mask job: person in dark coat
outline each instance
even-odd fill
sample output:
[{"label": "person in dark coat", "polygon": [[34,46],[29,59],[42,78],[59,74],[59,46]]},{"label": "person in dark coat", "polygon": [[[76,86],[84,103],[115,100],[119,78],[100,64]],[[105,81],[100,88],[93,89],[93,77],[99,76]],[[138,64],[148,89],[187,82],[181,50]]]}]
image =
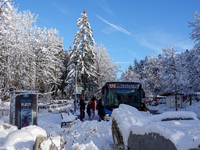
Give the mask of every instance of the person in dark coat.
[{"label": "person in dark coat", "polygon": [[142,103],[141,104],[139,108],[139,111],[148,111],[149,109],[144,105],[146,104]]},{"label": "person in dark coat", "polygon": [[98,109],[99,121],[104,120],[104,115],[103,110],[102,99],[99,99],[99,101],[97,105],[97,109],[96,107],[97,111]]},{"label": "person in dark coat", "polygon": [[85,116],[85,105],[84,96],[82,96],[80,100],[80,120],[83,121],[83,119]]}]

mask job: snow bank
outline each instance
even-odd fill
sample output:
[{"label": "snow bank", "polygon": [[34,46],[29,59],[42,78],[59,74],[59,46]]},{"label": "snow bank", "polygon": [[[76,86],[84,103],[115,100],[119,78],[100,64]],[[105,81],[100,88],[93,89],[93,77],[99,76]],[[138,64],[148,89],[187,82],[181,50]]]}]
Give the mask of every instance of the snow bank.
[{"label": "snow bank", "polygon": [[135,108],[131,106],[123,104],[122,103],[119,107],[119,108],[113,110],[112,115],[112,119],[113,117],[116,121],[121,132],[122,132],[123,140],[125,145],[129,145],[127,143],[129,135],[130,134],[129,129],[132,125],[143,126],[146,124],[148,124],[152,121],[150,119],[142,114]]},{"label": "snow bank", "polygon": [[[12,126],[8,124],[5,124],[1,119],[0,122],[0,147],[4,142],[6,137],[9,133],[18,129],[16,126]],[[9,127],[10,128],[5,129],[4,127],[5,125]]]},{"label": "snow bank", "polygon": [[33,136],[35,142],[37,136],[42,136],[47,137],[47,134],[45,130],[41,128],[34,125],[30,125],[30,126],[25,127],[20,130],[25,131],[29,133]]},{"label": "snow bank", "polygon": [[189,119],[189,118],[194,120],[198,120],[197,116],[194,112],[184,111],[168,111],[170,112],[165,112],[161,114],[149,116],[149,119],[153,121],[160,121],[168,119],[172,118],[171,119],[177,118],[177,119],[181,118],[185,119]]},{"label": "snow bank", "polygon": [[33,136],[29,133],[25,131],[17,130],[15,131],[14,131],[8,134],[1,149],[2,149],[2,148],[6,150],[25,149],[32,149],[34,144],[34,140]]},{"label": "snow bank", "polygon": [[200,145],[200,121],[198,120],[192,120],[188,121],[184,120],[179,120],[181,121],[167,121],[157,122],[153,122],[143,127],[133,126],[130,127],[129,130],[132,131],[132,134],[138,134],[143,135],[146,133],[157,133],[168,139],[173,142],[177,149],[178,150],[187,150],[193,148],[198,148],[198,145]]},{"label": "snow bank", "polygon": [[196,102],[194,103],[190,106],[185,108],[187,111],[191,111],[197,114],[197,115],[200,119],[200,102]]},{"label": "snow bank", "polygon": [[17,130],[17,127],[13,126],[8,129],[4,130],[2,128],[3,125],[0,125],[0,133],[1,137],[3,134],[4,141],[0,147],[1,150],[13,150],[17,149],[24,150],[32,150],[33,148],[34,143],[35,145],[35,140],[38,135],[47,136],[46,131],[39,127],[35,126],[31,126],[25,127],[20,130]]},{"label": "snow bank", "polygon": [[[196,114],[192,112],[178,111],[170,112],[166,112],[162,114],[149,116],[144,116],[135,108],[124,104],[119,106],[119,108],[113,110],[112,116],[117,122],[123,137],[124,143],[125,145],[129,145],[127,143],[129,136],[130,132],[132,132],[132,134],[136,134],[142,135],[150,133],[157,133],[168,139],[173,142],[177,149],[180,150],[187,150],[193,148],[197,148],[200,144],[200,122],[197,118]],[[164,121],[160,121],[165,119],[169,119],[170,118],[191,118],[195,120],[180,120]]]}]

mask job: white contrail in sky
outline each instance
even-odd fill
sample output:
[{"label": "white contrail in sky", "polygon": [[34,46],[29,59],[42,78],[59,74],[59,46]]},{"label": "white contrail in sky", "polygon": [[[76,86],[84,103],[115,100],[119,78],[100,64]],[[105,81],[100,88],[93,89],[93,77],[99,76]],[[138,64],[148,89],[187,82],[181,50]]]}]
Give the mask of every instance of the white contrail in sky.
[{"label": "white contrail in sky", "polygon": [[121,27],[118,26],[111,23],[110,23],[104,19],[97,15],[96,16],[102,20],[104,22],[113,27],[119,31],[120,31],[128,35],[131,35],[131,33],[130,33]]}]

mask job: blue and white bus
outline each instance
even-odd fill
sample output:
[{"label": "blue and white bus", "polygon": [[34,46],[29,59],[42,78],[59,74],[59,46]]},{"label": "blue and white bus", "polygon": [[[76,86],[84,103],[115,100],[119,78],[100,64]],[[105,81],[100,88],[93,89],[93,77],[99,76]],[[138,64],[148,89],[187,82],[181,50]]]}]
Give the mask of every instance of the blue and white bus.
[{"label": "blue and white bus", "polygon": [[102,88],[102,100],[104,107],[105,115],[104,119],[107,120],[109,120],[112,113],[113,109],[118,108],[120,104],[125,104],[130,105],[134,107],[139,108],[142,101],[143,93],[141,84],[136,82],[107,82]]}]

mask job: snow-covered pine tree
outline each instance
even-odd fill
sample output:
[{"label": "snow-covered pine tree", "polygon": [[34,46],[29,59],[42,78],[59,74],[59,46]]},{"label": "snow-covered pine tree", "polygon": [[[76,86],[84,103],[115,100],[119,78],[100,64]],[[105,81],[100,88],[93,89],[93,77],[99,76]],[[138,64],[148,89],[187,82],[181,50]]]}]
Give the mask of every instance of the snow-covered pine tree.
[{"label": "snow-covered pine tree", "polygon": [[67,71],[70,71],[66,68],[68,68],[69,61],[70,59],[69,55],[69,51],[71,49],[71,45],[70,48],[70,49],[66,51],[65,49],[63,53],[64,57],[63,66],[62,71],[61,82],[62,80],[61,86],[60,84],[59,88],[61,91],[61,95],[63,99],[64,95],[64,92],[66,96],[68,97],[71,95],[67,95],[70,93],[65,93],[65,91],[64,90],[66,85],[65,80],[69,72]]},{"label": "snow-covered pine tree", "polygon": [[91,95],[93,91],[97,88],[97,78],[98,74],[95,67],[96,58],[95,57],[95,52],[93,51],[94,41],[92,31],[93,31],[90,26],[86,12],[86,10],[85,9],[78,20],[77,25],[79,29],[75,36],[72,50],[70,54],[70,60],[68,70],[69,68],[69,73],[66,79],[66,83],[69,84],[65,87],[66,92],[73,93],[74,89],[75,70],[75,66],[74,62],[77,61],[77,85],[83,88],[83,92],[87,91],[89,93],[86,95]]},{"label": "snow-covered pine tree", "polygon": [[140,79],[140,75],[134,72],[133,68],[134,67],[130,64],[127,70],[127,67],[125,73],[121,75],[120,80],[120,81],[127,82],[140,82],[139,77]]}]

